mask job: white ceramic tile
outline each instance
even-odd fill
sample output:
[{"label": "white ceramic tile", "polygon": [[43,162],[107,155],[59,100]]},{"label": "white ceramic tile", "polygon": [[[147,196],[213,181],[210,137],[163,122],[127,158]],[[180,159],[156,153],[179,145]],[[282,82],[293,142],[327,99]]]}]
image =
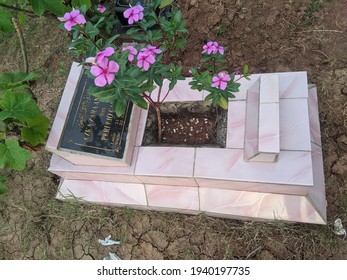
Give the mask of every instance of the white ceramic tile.
[{"label": "white ceramic tile", "polygon": [[316,86],[310,84],[309,88],[308,105],[309,117],[310,127],[311,141],[316,144],[320,146],[321,146],[321,135],[319,118],[318,103],[317,94],[317,90]]},{"label": "white ceramic tile", "polygon": [[278,103],[279,101],[279,79],[277,74],[269,76],[261,76],[260,87],[260,103]]},{"label": "white ceramic tile", "polygon": [[180,177],[158,176],[145,176],[137,175],[136,177],[143,183],[147,184],[164,185],[183,186],[188,186],[195,187],[198,185],[193,177],[184,178]]},{"label": "white ceramic tile", "polygon": [[192,177],[193,173],[194,160],[195,150],[194,148],[176,147],[158,147],[148,146],[146,147],[140,147],[139,149],[138,158],[135,171],[135,175],[161,176],[184,177]]},{"label": "white ceramic tile", "polygon": [[89,202],[105,204],[110,205],[147,205],[146,195],[145,192],[144,185],[140,184],[119,183],[98,181],[69,180],[65,179],[62,183],[59,189],[57,196],[58,199],[75,198],[84,202]]},{"label": "white ceramic tile", "polygon": [[135,142],[135,146],[141,146],[142,144],[144,133],[145,131],[147,118],[148,114],[148,110],[146,110],[142,109],[140,113],[140,117],[138,126],[136,139]]},{"label": "white ceramic tile", "polygon": [[313,188],[309,186],[302,186],[280,184],[262,183],[241,181],[221,180],[211,179],[197,178],[196,181],[200,187],[209,188],[225,189],[241,191],[252,192],[258,192],[278,194],[304,195],[308,194]]},{"label": "white ceramic tile", "polygon": [[279,103],[266,103],[264,104],[260,104],[259,117],[259,133],[258,138],[259,143],[258,145],[259,153],[268,153],[279,154],[280,149],[280,145],[279,110]]},{"label": "white ceramic tile", "polygon": [[281,151],[278,162],[272,163],[264,162],[247,162],[243,160],[243,151],[239,149],[198,148],[197,147],[194,174],[195,178],[204,178],[224,180],[246,181],[253,182],[260,182],[276,184],[302,185],[313,186],[312,161],[310,152],[288,151]]},{"label": "white ceramic tile", "polygon": [[310,129],[309,125],[308,104],[306,99],[280,99],[280,146],[281,150],[294,150],[309,151],[311,150]]},{"label": "white ceramic tile", "polygon": [[152,185],[145,185],[147,194],[148,206],[173,208],[191,210],[199,210],[199,201],[198,188],[185,187],[179,186]]},{"label": "white ceramic tile", "polygon": [[226,148],[243,148],[244,144],[245,132],[246,110],[246,101],[229,102],[228,114],[227,125],[227,129]]},{"label": "white ceramic tile", "polygon": [[325,224],[325,222],[319,214],[305,197],[301,196],[275,194],[271,194],[252,192],[245,192],[222,189],[214,189],[200,188],[200,207],[201,211],[205,211],[212,214],[232,217],[249,217],[261,219],[278,220],[284,220],[310,223]]}]

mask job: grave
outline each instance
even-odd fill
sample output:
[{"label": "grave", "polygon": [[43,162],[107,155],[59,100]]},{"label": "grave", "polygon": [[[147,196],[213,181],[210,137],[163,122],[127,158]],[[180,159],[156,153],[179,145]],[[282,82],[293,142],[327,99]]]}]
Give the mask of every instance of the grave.
[{"label": "grave", "polygon": [[[76,111],[70,110],[80,101],[75,97],[79,87],[83,69],[74,63],[71,69],[58,111],[47,142],[47,148],[53,152],[49,170],[61,177],[57,198],[63,200],[73,197],[86,202],[148,210],[171,211],[193,214],[204,212],[208,215],[230,218],[269,220],[278,220],[322,224],[326,224],[326,209],[325,190],[316,87],[307,83],[307,72],[295,72],[260,74],[251,75],[250,80],[241,80],[240,90],[234,99],[230,99],[227,120],[227,139],[225,148],[209,147],[141,146],[148,111],[133,106],[129,122],[125,151],[128,156],[126,161],[98,154],[94,151],[88,153],[66,149],[60,146],[69,127],[68,120]],[[202,101],[207,93],[190,90],[188,78],[176,85],[165,102]],[[164,87],[168,87],[168,82],[164,82]]]}]

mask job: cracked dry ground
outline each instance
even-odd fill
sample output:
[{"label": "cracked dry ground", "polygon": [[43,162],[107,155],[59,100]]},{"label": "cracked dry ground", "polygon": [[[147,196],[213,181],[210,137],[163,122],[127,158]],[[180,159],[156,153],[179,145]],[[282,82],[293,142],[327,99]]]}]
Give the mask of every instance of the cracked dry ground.
[{"label": "cracked dry ground", "polygon": [[[50,154],[42,149],[36,152],[24,172],[2,171],[7,176],[11,192],[0,200],[0,259],[102,259],[108,251],[97,243],[97,239],[111,235],[115,239],[123,241],[122,245],[115,247],[114,251],[124,259],[347,259],[347,243],[332,232],[332,223],[339,216],[347,226],[347,81],[347,1],[325,1],[318,10],[313,4],[320,1],[303,0],[299,1],[283,0],[278,1],[204,0],[180,0],[175,3],[180,6],[187,21],[190,32],[187,49],[181,53],[179,62],[187,69],[198,62],[201,45],[208,40],[215,40],[227,47],[226,56],[230,58],[230,66],[236,69],[246,62],[253,73],[304,70],[308,72],[309,83],[317,84],[320,113],[328,208],[328,226],[301,224],[267,223],[215,218],[202,215],[198,216],[114,208],[94,205],[60,202],[54,199],[58,184],[58,179],[47,171]],[[31,69],[42,74],[33,89],[45,114],[53,120],[72,59],[67,53],[66,45],[69,40],[68,34],[58,29],[57,19],[29,19],[24,28]],[[0,39],[1,59],[0,71],[9,71],[21,68],[21,58],[19,44],[15,36],[4,35],[4,39]]]}]

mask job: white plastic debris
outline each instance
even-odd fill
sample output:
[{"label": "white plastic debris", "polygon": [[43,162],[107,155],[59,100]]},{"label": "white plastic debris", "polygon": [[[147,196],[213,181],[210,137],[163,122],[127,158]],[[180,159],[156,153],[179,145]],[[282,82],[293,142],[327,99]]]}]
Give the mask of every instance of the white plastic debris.
[{"label": "white plastic debris", "polygon": [[111,235],[109,235],[109,236],[104,239],[105,240],[99,239],[98,241],[101,245],[106,246],[117,245],[122,244],[120,243],[122,242],[118,241],[111,240]]},{"label": "white plastic debris", "polygon": [[347,233],[346,234],[346,229],[343,227],[342,222],[340,218],[339,218],[334,221],[334,230],[333,230],[335,234],[340,236],[344,236],[344,238],[346,237]]},{"label": "white plastic debris", "polygon": [[114,253],[111,253],[110,251],[109,256],[104,257],[103,260],[121,260],[121,258]]}]

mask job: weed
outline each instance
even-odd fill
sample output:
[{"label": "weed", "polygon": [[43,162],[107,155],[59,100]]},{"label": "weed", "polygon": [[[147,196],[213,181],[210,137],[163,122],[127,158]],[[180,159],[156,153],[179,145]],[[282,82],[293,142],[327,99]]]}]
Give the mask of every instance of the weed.
[{"label": "weed", "polygon": [[319,11],[323,6],[322,1],[320,0],[311,0],[311,2],[306,11],[307,20],[306,18],[305,23],[305,24],[309,25],[315,22],[317,19],[315,15],[315,13]]},{"label": "weed", "polygon": [[223,25],[221,25],[216,29],[215,34],[218,36],[220,36],[224,34],[226,30],[226,27]]}]

